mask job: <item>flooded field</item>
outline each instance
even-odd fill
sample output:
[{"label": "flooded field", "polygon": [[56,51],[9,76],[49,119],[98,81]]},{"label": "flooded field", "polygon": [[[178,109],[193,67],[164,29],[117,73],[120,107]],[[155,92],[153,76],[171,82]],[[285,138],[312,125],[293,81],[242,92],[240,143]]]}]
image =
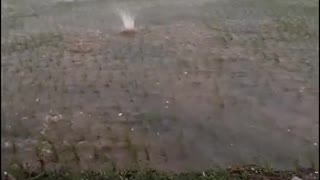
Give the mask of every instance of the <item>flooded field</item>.
[{"label": "flooded field", "polygon": [[[257,164],[286,169],[298,166],[319,168],[319,60],[319,33],[319,2],[315,0],[196,0],[151,0],[112,1],[104,0],[44,0],[2,0],[1,57],[1,120],[2,128],[1,147],[3,168],[30,167],[54,168],[66,166],[78,169],[95,169],[139,167],[149,167],[164,171],[180,171],[199,170],[219,166],[223,167],[236,164]],[[135,32],[129,36],[122,33],[123,27],[118,8],[124,9],[134,16],[134,23],[128,22],[128,27],[135,27]]]}]

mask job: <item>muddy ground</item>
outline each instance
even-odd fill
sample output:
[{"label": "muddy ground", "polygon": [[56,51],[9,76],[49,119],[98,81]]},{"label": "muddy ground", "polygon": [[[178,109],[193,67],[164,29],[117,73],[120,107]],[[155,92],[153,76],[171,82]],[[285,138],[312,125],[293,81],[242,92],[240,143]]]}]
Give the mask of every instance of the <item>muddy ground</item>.
[{"label": "muddy ground", "polygon": [[[2,136],[1,146],[3,167],[29,166],[33,168],[45,164],[46,168],[65,166],[84,169],[122,168],[136,166],[175,171],[199,170],[217,166],[225,167],[232,164],[257,164],[286,169],[298,166],[319,166],[319,103],[319,60],[318,28],[319,24],[319,2],[315,0],[236,0],[198,0],[110,1],[106,0],[56,1],[30,0],[26,1],[4,0],[2,4],[1,54],[1,112]],[[133,38],[120,35],[121,21],[115,11],[116,7],[125,7],[136,15],[137,32]]]}]

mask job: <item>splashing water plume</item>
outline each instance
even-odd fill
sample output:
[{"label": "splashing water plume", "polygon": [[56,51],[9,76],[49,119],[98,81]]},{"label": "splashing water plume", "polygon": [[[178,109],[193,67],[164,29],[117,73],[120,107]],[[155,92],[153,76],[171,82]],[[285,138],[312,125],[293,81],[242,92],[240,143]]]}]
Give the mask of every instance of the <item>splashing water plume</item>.
[{"label": "splashing water plume", "polygon": [[136,32],[135,25],[135,19],[134,15],[133,15],[127,10],[122,9],[118,9],[118,13],[122,21],[123,25],[123,30],[122,28],[121,33],[127,35],[131,35],[135,33]]}]

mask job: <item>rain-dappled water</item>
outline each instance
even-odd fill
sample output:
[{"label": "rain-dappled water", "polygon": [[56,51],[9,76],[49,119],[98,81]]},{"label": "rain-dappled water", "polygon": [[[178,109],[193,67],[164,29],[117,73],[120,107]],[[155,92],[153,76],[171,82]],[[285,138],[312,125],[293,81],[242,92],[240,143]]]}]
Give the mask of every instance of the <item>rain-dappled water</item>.
[{"label": "rain-dappled water", "polygon": [[[48,168],[64,165],[86,169],[113,167],[122,168],[133,166],[150,167],[162,170],[179,171],[203,169],[215,166],[226,166],[234,164],[257,164],[283,168],[314,165],[318,168],[319,146],[318,97],[319,53],[318,42],[319,2],[315,0],[280,1],[246,0],[198,0],[110,1],[106,0],[42,1],[38,0],[18,1],[3,0],[2,5],[1,77],[2,83],[1,121],[2,125],[2,164],[6,167],[15,167],[19,163],[39,166],[38,159],[44,159]],[[134,36],[122,36],[123,24],[121,17],[129,22],[125,26],[137,28]],[[117,13],[124,7],[122,16]]]}]

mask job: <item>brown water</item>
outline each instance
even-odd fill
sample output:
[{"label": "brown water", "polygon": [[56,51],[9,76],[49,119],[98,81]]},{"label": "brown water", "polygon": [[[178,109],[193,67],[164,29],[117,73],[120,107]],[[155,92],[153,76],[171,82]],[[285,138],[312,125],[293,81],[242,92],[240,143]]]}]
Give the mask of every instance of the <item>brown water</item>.
[{"label": "brown water", "polygon": [[253,163],[281,168],[291,168],[299,164],[306,167],[315,164],[318,168],[319,146],[318,76],[319,72],[318,23],[318,1],[253,1],[249,0],[231,1],[181,1],[122,1],[136,16],[137,33],[132,38],[120,35],[121,21],[113,8],[120,3],[108,1],[79,1],[67,2],[31,0],[27,2],[2,1],[2,58],[1,62],[2,84],[1,120],[2,126],[2,164],[8,167],[18,162],[38,166],[37,158],[44,158],[47,167],[56,167],[62,164],[83,169],[102,169],[116,164],[118,169],[131,166],[152,167],[160,170],[181,171],[204,169],[211,167]]}]

